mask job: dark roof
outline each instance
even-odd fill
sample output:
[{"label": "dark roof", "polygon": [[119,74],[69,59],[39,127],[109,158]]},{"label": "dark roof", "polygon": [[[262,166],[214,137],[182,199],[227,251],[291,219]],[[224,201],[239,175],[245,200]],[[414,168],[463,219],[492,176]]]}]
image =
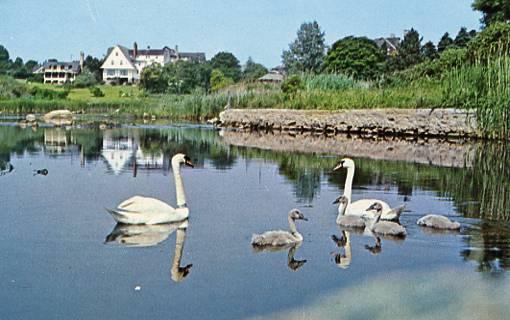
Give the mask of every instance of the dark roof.
[{"label": "dark roof", "polygon": [[61,66],[67,69],[70,65],[71,66],[71,70],[76,73],[78,73],[80,70],[80,63],[79,61],[65,62],[60,62],[55,59],[50,59],[43,63],[43,67],[44,69],[49,68],[55,66]]},{"label": "dark roof", "polygon": [[400,38],[398,37],[388,37],[386,38],[382,37],[380,38],[374,39],[374,41],[379,48],[381,48],[385,42],[388,47],[397,50],[400,44]]},{"label": "dark roof", "polygon": [[179,52],[179,57],[183,58],[187,58],[191,60],[201,61],[205,61],[206,59],[205,53],[198,52],[194,53],[190,52]]},{"label": "dark roof", "polygon": [[[164,55],[165,51],[169,51],[170,55],[175,54],[175,50],[167,47],[165,47],[161,49],[137,49],[138,56],[139,55]],[[135,50],[131,49],[129,51],[130,56],[132,56],[134,55],[134,51]]]}]

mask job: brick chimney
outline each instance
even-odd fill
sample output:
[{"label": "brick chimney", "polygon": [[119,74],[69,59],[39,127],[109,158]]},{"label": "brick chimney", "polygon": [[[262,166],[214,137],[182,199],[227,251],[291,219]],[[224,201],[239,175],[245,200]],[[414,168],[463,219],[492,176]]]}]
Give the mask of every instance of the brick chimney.
[{"label": "brick chimney", "polygon": [[138,54],[138,46],[136,42],[134,42],[133,47],[133,58],[136,58]]}]

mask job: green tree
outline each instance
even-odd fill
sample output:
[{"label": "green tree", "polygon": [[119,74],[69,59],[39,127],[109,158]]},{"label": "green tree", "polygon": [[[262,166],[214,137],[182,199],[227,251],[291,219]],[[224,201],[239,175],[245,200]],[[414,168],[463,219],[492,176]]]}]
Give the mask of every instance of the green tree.
[{"label": "green tree", "polygon": [[269,71],[262,64],[256,63],[255,63],[251,57],[249,57],[244,68],[242,78],[243,76],[243,80],[248,81],[254,81],[266,74]]},{"label": "green tree", "polygon": [[413,28],[406,32],[402,41],[399,48],[399,53],[397,57],[397,68],[401,70],[406,69],[421,62],[422,61],[421,48],[421,40],[419,33]]},{"label": "green tree", "polygon": [[3,74],[7,73],[8,70],[11,62],[9,58],[9,53],[7,49],[2,45],[0,45],[0,74]]},{"label": "green tree", "polygon": [[218,69],[222,72],[225,77],[233,79],[236,82],[241,79],[241,68],[239,60],[230,52],[219,52],[211,59],[211,63],[212,69]]},{"label": "green tree", "polygon": [[163,73],[167,81],[168,87],[167,91],[171,93],[182,94],[188,94],[199,88],[206,92],[209,88],[209,80],[211,71],[208,64],[194,61],[177,61],[179,62],[165,65]]},{"label": "green tree", "polygon": [[164,75],[163,68],[158,64],[154,64],[144,68],[141,74],[139,86],[144,90],[155,93],[162,93],[166,91],[168,87],[167,80]]},{"label": "green tree", "polygon": [[450,37],[448,32],[446,32],[441,38],[438,44],[437,48],[439,53],[441,53],[451,47],[452,47],[454,42],[452,38]]},{"label": "green tree", "polygon": [[436,47],[432,41],[428,41],[422,46],[421,50],[421,54],[424,60],[433,60],[439,57]]},{"label": "green tree", "polygon": [[100,68],[104,61],[104,59],[99,59],[90,55],[86,55],[88,56],[84,59],[84,68],[88,71],[93,74],[97,82],[103,81],[102,80],[102,72],[101,68]]},{"label": "green tree", "polygon": [[324,37],[325,33],[321,31],[319,24],[315,21],[311,22],[303,23],[297,32],[297,38],[289,46],[289,50],[283,51],[282,58],[285,69],[290,73],[302,72],[313,73],[318,73],[321,71],[326,49]]},{"label": "green tree", "polygon": [[82,72],[74,79],[73,86],[77,88],[83,88],[95,86],[98,82],[94,74],[87,70],[86,70]]},{"label": "green tree", "polygon": [[215,92],[228,86],[234,83],[233,79],[231,78],[226,77],[220,69],[213,69],[211,73],[211,77],[210,82],[211,86],[211,90]]},{"label": "green tree", "polygon": [[325,59],[325,70],[332,73],[342,73],[357,79],[372,79],[376,77],[381,73],[385,55],[381,51],[377,46],[375,42],[365,37],[357,37],[349,36],[335,42],[329,51]]},{"label": "green tree", "polygon": [[468,46],[467,45],[471,39],[471,37],[467,30],[467,28],[463,27],[461,27],[457,35],[454,40],[454,45],[459,48],[463,48]]},{"label": "green tree", "polygon": [[506,0],[474,0],[472,7],[476,10],[482,12],[483,16],[481,20],[482,23],[487,26],[495,22],[506,22],[510,21],[510,1]]}]

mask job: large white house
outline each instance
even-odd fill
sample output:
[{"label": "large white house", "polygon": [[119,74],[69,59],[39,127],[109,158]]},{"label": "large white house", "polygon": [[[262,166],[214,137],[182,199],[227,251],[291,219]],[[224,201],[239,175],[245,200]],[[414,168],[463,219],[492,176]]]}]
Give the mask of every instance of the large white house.
[{"label": "large white house", "polygon": [[142,70],[146,67],[156,63],[163,65],[181,60],[202,62],[205,61],[205,54],[201,53],[179,52],[177,45],[175,49],[167,47],[160,49],[152,49],[148,48],[139,50],[135,41],[132,50],[120,45],[108,49],[107,55],[101,68],[103,69],[103,80],[108,83],[114,82],[123,83],[133,83],[139,81]]}]

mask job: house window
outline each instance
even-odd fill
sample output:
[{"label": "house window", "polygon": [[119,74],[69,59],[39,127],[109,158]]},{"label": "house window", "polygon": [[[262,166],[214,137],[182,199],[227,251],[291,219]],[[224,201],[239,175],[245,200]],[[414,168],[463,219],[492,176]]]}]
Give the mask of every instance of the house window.
[{"label": "house window", "polygon": [[111,65],[114,65],[114,60],[111,60]]},{"label": "house window", "polygon": [[116,51],[115,56],[118,56],[118,52],[117,53]]},{"label": "house window", "polygon": [[107,70],[107,75],[110,76],[114,76],[115,74],[115,70]]},{"label": "house window", "polygon": [[128,71],[126,70],[121,70],[120,73],[121,76],[127,76],[128,75]]},{"label": "house window", "polygon": [[123,65],[123,61],[121,59],[120,64],[121,65]]}]

